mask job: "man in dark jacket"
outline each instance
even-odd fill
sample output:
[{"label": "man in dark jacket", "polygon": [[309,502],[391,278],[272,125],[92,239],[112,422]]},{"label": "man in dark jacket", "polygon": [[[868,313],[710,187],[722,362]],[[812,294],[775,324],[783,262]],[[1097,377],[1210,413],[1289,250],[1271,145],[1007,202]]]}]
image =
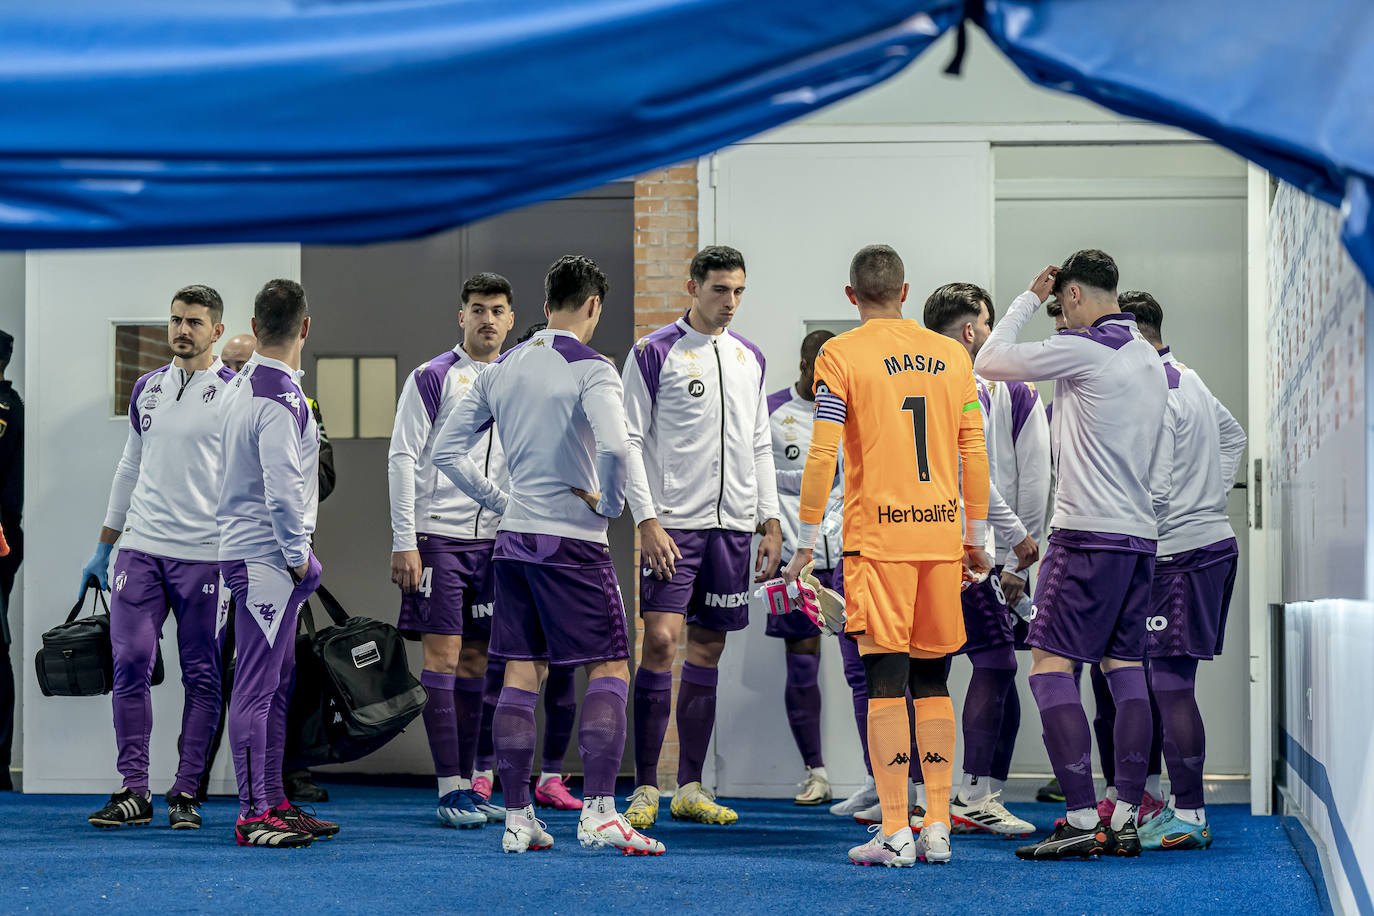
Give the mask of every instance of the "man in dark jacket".
[{"label": "man in dark jacket", "polygon": [[10,656],[11,631],[8,618],[10,597],[18,569],[23,557],[23,535],[21,527],[23,486],[24,404],[5,374],[13,354],[14,336],[0,330],[0,529],[9,552],[0,557],[0,790],[12,790],[9,769],[14,729],[15,685]]}]

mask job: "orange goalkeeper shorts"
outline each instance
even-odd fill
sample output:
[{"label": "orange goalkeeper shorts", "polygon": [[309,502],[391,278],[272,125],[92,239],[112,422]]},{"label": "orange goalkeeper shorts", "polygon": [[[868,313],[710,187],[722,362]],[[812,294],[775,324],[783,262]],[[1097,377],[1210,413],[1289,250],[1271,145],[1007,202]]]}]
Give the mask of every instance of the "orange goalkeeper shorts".
[{"label": "orange goalkeeper shorts", "polygon": [[915,650],[926,653],[950,654],[962,647],[966,640],[961,594],[962,560],[920,561],[876,561],[853,555],[845,557],[843,564],[846,613],[845,632],[852,636],[865,634],[878,646],[887,651],[905,653]]}]

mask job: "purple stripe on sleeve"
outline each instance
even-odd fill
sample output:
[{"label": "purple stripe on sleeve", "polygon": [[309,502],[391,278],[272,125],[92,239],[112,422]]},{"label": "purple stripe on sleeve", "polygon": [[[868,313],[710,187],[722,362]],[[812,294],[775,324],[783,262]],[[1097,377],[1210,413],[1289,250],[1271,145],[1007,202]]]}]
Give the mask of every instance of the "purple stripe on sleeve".
[{"label": "purple stripe on sleeve", "polygon": [[415,370],[415,378],[418,390],[431,423],[435,421],[440,408],[445,380],[449,371],[459,359],[458,353],[452,349],[435,357]]},{"label": "purple stripe on sleeve", "polygon": [[258,364],[250,378],[253,396],[279,404],[293,414],[296,420],[300,433],[304,434],[311,416],[309,406],[294,380],[280,370]]},{"label": "purple stripe on sleeve", "polygon": [[220,369],[216,372],[218,376],[223,382],[227,383],[233,380],[236,374],[232,369],[225,365],[221,365]]},{"label": "purple stripe on sleeve", "polygon": [[131,394],[129,406],[129,416],[132,427],[136,434],[142,435],[141,420],[137,403],[150,379],[154,376],[162,373],[169,368],[171,363],[145,374],[136,380]]},{"label": "purple stripe on sleeve", "polygon": [[1012,412],[1012,441],[1016,442],[1022,429],[1039,397],[1037,388],[1029,382],[1012,382],[1009,389]]},{"label": "purple stripe on sleeve", "polygon": [[767,411],[770,416],[785,404],[791,400],[792,396],[792,388],[789,387],[770,394],[767,398]]},{"label": "purple stripe on sleeve", "polygon": [[760,373],[760,388],[762,388],[766,369],[766,361],[761,351],[753,342],[734,332],[728,332],[753,353],[758,362]]},{"label": "purple stripe on sleeve", "polygon": [[639,371],[652,402],[656,402],[661,370],[667,355],[674,345],[686,334],[675,322],[657,330],[639,340],[634,347],[634,356]]},{"label": "purple stripe on sleeve", "polygon": [[1060,335],[1079,336],[1096,342],[1114,349],[1119,349],[1134,338],[1135,320],[1133,316],[1123,313],[1105,315],[1096,321],[1090,328],[1067,328],[1058,332]]},{"label": "purple stripe on sleeve", "polygon": [[1169,390],[1180,388],[1181,373],[1173,364],[1165,362],[1164,367]]},{"label": "purple stripe on sleeve", "polygon": [[981,380],[977,380],[976,384],[978,399],[984,411],[990,411],[991,405],[990,393],[986,384]]},{"label": "purple stripe on sleeve", "polygon": [[591,359],[606,361],[606,357],[587,345],[576,339],[562,334],[553,334],[551,347],[564,358],[566,362],[571,363]]}]

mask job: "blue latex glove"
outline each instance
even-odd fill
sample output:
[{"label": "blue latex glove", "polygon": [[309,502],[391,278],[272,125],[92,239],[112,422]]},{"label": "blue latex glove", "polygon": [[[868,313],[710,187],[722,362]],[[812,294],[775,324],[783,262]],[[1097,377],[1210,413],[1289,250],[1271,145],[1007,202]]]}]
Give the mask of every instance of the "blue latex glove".
[{"label": "blue latex glove", "polygon": [[82,568],[80,585],[78,593],[79,595],[84,591],[87,580],[93,575],[97,578],[101,589],[109,591],[108,571],[109,557],[115,545],[101,542],[97,544],[97,547],[93,555]]}]

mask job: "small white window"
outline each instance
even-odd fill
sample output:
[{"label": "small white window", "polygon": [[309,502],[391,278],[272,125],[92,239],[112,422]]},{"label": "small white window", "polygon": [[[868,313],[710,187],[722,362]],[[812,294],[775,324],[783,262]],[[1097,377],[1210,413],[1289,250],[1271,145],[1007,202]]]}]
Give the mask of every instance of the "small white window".
[{"label": "small white window", "polygon": [[396,397],[396,357],[345,357],[319,357],[316,361],[316,391],[321,410],[328,419],[330,439],[371,438],[390,438],[395,415]]}]

